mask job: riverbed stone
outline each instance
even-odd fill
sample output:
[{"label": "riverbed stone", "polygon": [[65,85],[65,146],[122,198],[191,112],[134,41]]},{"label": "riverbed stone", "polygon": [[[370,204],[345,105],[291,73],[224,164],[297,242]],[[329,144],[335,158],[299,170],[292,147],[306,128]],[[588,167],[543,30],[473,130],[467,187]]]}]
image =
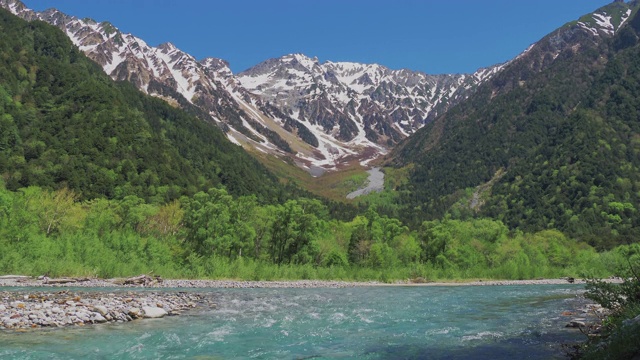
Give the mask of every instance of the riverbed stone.
[{"label": "riverbed stone", "polygon": [[82,322],[86,322],[90,321],[90,315],[84,312],[76,312],[75,314],[76,318],[82,321]]},{"label": "riverbed stone", "polygon": [[109,311],[106,306],[101,305],[97,305],[93,307],[96,312],[103,316],[107,315],[109,312]]},{"label": "riverbed stone", "polygon": [[107,319],[104,317],[99,313],[93,313],[93,315],[92,320],[97,323],[102,323],[107,322]]},{"label": "riverbed stone", "polygon": [[109,322],[126,322],[132,319],[162,317],[171,314],[176,314],[196,306],[207,306],[212,302],[207,295],[181,292],[155,292],[119,291],[107,294],[102,292],[74,292],[70,290],[54,291],[44,291],[22,290],[20,291],[0,291],[0,329],[20,329],[44,327],[79,326]]},{"label": "riverbed stone", "polygon": [[161,318],[168,314],[163,308],[147,306],[146,306],[142,308],[144,312],[144,317],[147,318]]},{"label": "riverbed stone", "polygon": [[127,313],[132,318],[138,318],[142,316],[141,311],[140,309],[136,307],[133,307],[129,309]]},{"label": "riverbed stone", "polygon": [[24,302],[20,301],[16,301],[10,304],[14,308],[20,309],[24,309],[25,307],[25,306]]}]

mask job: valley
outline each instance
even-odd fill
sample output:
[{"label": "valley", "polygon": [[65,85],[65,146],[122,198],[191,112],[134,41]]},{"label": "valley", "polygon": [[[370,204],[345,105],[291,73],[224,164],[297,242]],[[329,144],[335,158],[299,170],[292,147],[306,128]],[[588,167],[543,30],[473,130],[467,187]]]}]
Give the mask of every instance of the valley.
[{"label": "valley", "polygon": [[[40,27],[28,30],[24,41],[17,32],[13,41],[21,51],[6,60],[3,106],[2,170],[4,191],[14,204],[9,213],[34,206],[21,188],[52,204],[33,231],[45,230],[45,236],[86,231],[94,226],[83,221],[99,198],[117,209],[109,227],[146,237],[157,216],[171,208],[181,230],[170,233],[172,241],[192,243],[180,256],[208,254],[232,259],[251,250],[256,261],[313,265],[350,264],[374,268],[418,264],[445,270],[451,264],[463,278],[462,258],[446,252],[430,229],[449,226],[447,218],[458,222],[454,227],[475,226],[486,219],[503,229],[512,243],[528,236],[558,239],[555,232],[607,252],[632,240],[638,231],[637,202],[637,163],[635,138],[619,131],[635,131],[636,126],[627,116],[635,106],[632,84],[625,80],[635,78],[632,54],[637,44],[636,3],[614,2],[554,31],[510,61],[471,74],[433,75],[370,64],[324,61],[297,53],[271,59],[235,75],[224,60],[212,58],[198,60],[169,43],[153,47],[131,34],[122,33],[110,23],[77,18],[52,9],[36,13],[17,0],[2,0],[2,7]],[[85,204],[73,228],[65,229],[57,215],[47,215],[64,199],[71,208]],[[200,217],[220,206],[225,217],[215,220]],[[474,266],[491,267],[492,259],[486,254]],[[602,161],[606,153],[615,153],[618,163]],[[99,71],[75,49],[97,62]],[[312,217],[302,223],[293,213]],[[53,23],[64,35],[43,25]],[[244,223],[251,218],[262,219],[254,224]],[[71,79],[62,83],[52,79]]]},{"label": "valley", "polygon": [[[629,116],[635,107],[633,53],[638,41],[635,16],[637,3],[616,1],[562,27],[538,41],[512,60],[468,74],[431,75],[409,70],[393,70],[377,64],[324,61],[298,53],[270,59],[235,75],[224,60],[210,57],[199,60],[168,42],[155,47],[105,21],[84,20],[53,9],[36,12],[17,0],[2,0],[2,6],[23,19],[44,21],[63,31],[70,43],[45,26],[14,46],[24,49],[7,61],[3,134],[3,182],[8,192],[36,186],[45,195],[68,191],[80,202],[102,197],[116,202],[134,196],[143,204],[161,207],[178,200],[183,211],[188,197],[218,189],[236,199],[255,195],[257,207],[280,206],[288,202],[319,201],[332,218],[354,222],[367,211],[367,236],[360,240],[355,229],[345,230],[343,242],[328,246],[348,257],[348,242],[363,242],[365,258],[371,255],[372,237],[379,236],[389,248],[402,232],[426,249],[425,240],[416,235],[425,224],[450,217],[464,222],[487,218],[505,224],[507,229],[534,233],[556,229],[603,252],[633,240],[640,227],[636,214],[638,174],[634,123]],[[378,218],[398,223],[398,233],[376,235],[372,225]],[[100,66],[103,76],[79,57],[74,47]],[[51,38],[52,46],[37,36],[42,32]],[[249,236],[254,242],[261,230],[254,228]],[[73,80],[63,83],[50,80],[65,77]],[[80,76],[91,81],[74,82]],[[611,154],[614,162],[602,161]]]},{"label": "valley", "polygon": [[[36,12],[18,0],[0,0],[0,245],[0,274],[57,277],[74,276],[92,279],[152,274],[171,279],[225,279],[259,281],[315,280],[413,284],[430,282],[622,277],[621,286],[596,281],[587,285],[587,297],[612,310],[609,350],[614,348],[616,329],[629,329],[627,319],[637,318],[640,217],[640,2],[617,0],[562,25],[508,61],[465,74],[431,74],[405,69],[396,70],[377,64],[324,60],[295,52],[266,60],[235,74],[225,60],[211,57],[198,59],[169,42],[154,46],[108,22],[78,17],[53,9]],[[455,340],[484,333],[461,334]]]}]

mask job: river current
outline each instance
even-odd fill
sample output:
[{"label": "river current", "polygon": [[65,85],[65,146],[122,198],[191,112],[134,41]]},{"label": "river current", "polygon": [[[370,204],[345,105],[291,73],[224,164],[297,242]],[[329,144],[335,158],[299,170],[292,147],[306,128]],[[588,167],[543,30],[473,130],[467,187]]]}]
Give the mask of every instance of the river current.
[{"label": "river current", "polygon": [[129,323],[96,325],[58,329],[40,329],[26,332],[0,331],[0,359],[311,359],[563,359],[562,344],[583,340],[583,335],[579,331],[563,327],[570,319],[562,315],[562,311],[574,311],[583,305],[581,298],[582,287],[569,285],[515,285],[516,286],[362,287],[335,289],[198,289],[189,291],[206,292],[215,299],[217,306],[189,311],[179,316],[134,321]]}]

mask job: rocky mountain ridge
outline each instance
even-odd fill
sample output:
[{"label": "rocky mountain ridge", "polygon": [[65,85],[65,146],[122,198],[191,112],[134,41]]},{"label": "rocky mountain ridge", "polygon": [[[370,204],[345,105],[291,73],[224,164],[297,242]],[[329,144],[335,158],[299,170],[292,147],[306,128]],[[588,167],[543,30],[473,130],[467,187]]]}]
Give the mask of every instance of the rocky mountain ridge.
[{"label": "rocky mountain ridge", "polygon": [[500,65],[480,70],[473,74],[433,75],[407,70],[392,70],[377,64],[365,64],[346,62],[329,62],[321,63],[315,58],[310,58],[302,54],[291,54],[275,59],[270,59],[237,75],[238,80],[249,91],[274,104],[288,115],[300,121],[321,127],[325,133],[333,133],[335,138],[347,142],[357,140],[391,146],[421,127],[432,117],[437,114],[439,105],[448,106],[464,98],[466,92],[498,72],[505,65]]},{"label": "rocky mountain ridge", "polygon": [[236,76],[224,60],[213,58],[198,60],[169,43],[153,47],[134,35],[123,33],[110,23],[78,18],[53,9],[35,13],[18,0],[0,0],[0,5],[26,20],[41,20],[59,27],[88,56],[102,66],[105,72],[115,80],[130,81],[143,92],[160,97],[176,106],[190,108],[206,121],[214,121],[222,127],[231,141],[262,152],[291,157],[302,168],[334,169],[345,163],[356,160],[364,161],[378,157],[403,138],[416,131],[437,114],[464,98],[478,85],[498,72],[504,65],[479,70],[476,74],[432,75],[406,70],[392,70],[376,64],[339,63],[327,62],[323,64],[298,53],[266,61]]},{"label": "rocky mountain ridge", "polygon": [[426,218],[438,219],[448,213],[455,217],[477,216],[500,219],[510,228],[533,232],[553,228],[600,247],[636,239],[640,224],[636,215],[639,193],[634,186],[639,184],[638,110],[640,106],[638,94],[640,35],[640,2],[616,1],[561,27],[547,35],[485,83],[463,102],[453,107],[394,148],[388,159],[388,165],[407,168],[408,182],[397,187],[398,203],[407,205],[398,211],[408,223],[419,224]]}]

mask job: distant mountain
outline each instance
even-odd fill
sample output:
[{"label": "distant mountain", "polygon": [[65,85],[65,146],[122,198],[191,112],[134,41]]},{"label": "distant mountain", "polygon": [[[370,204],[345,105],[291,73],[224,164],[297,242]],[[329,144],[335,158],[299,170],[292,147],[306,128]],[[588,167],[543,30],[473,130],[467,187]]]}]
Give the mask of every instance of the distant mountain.
[{"label": "distant mountain", "polygon": [[233,195],[254,195],[262,202],[275,202],[290,196],[292,189],[286,188],[264,167],[240,148],[227,140],[220,129],[168,104],[162,100],[145,95],[127,82],[116,83],[105,74],[99,66],[80,52],[60,29],[40,21],[27,22],[0,8],[0,136],[0,179],[10,191],[34,185],[49,188],[70,187],[81,199],[108,198],[128,198],[136,206],[139,197],[151,201],[163,202],[217,186],[223,186]]},{"label": "distant mountain", "polygon": [[391,70],[381,65],[340,62],[319,63],[317,58],[312,59],[301,54],[294,54],[268,60],[237,75],[239,82],[251,92],[272,103],[294,119],[320,127],[324,133],[332,133],[336,139],[345,142],[371,143],[391,146],[424,125],[430,117],[434,116],[439,105],[448,106],[463,98],[468,91],[500,70],[503,65],[481,70],[471,75],[433,75],[407,70]]},{"label": "distant mountain", "polygon": [[388,158],[389,164],[410,169],[409,184],[398,188],[402,203],[408,204],[404,215],[417,223],[426,212],[431,217],[439,217],[448,212],[454,216],[483,215],[501,219],[511,227],[529,231],[547,228],[557,228],[602,247],[626,241],[636,241],[640,232],[640,141],[640,91],[640,18],[637,14],[639,3],[616,1],[552,32],[507,65],[466,100],[440,116],[400,144]]},{"label": "distant mountain", "polygon": [[259,151],[289,157],[303,168],[320,167],[331,169],[351,161],[372,159],[386,153],[388,148],[418,129],[435,116],[470,94],[475,87],[499,71],[503,65],[480,70],[470,75],[431,75],[405,70],[391,70],[379,65],[329,62],[322,64],[299,53],[269,60],[234,77],[225,60],[210,58],[199,61],[168,43],[153,47],[133,35],[123,33],[110,23],[77,18],[52,9],[35,13],[18,0],[0,0],[0,6],[27,20],[39,19],[61,28],[84,53],[103,67],[104,71],[114,79],[129,81],[145,93],[162,98],[174,105],[188,109],[204,120],[215,122],[224,130],[231,141]]}]

